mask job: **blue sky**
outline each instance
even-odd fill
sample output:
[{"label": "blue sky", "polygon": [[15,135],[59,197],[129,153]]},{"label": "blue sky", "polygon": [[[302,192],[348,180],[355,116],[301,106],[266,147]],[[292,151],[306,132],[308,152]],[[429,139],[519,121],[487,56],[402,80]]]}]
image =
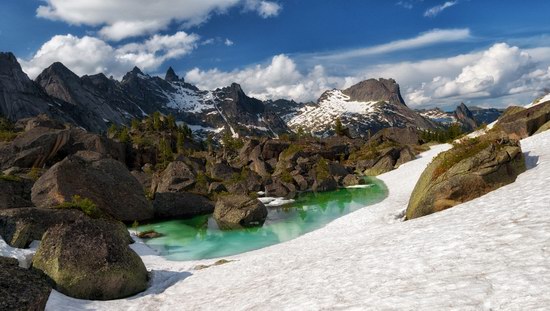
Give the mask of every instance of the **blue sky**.
[{"label": "blue sky", "polygon": [[407,103],[414,107],[451,107],[463,101],[470,104],[489,106],[503,106],[526,103],[550,89],[550,2],[542,0],[521,1],[471,0],[433,1],[423,0],[380,1],[356,0],[329,1],[311,0],[162,0],[158,1],[138,0],[19,0],[0,2],[0,50],[15,52],[28,75],[33,77],[54,61],[61,61],[79,75],[103,72],[119,78],[136,64],[149,74],[162,74],[171,64],[181,76],[203,88],[215,88],[234,82],[241,83],[246,92],[260,98],[291,98],[302,101],[314,100],[326,89],[347,87],[365,78],[393,77],[400,83]]}]

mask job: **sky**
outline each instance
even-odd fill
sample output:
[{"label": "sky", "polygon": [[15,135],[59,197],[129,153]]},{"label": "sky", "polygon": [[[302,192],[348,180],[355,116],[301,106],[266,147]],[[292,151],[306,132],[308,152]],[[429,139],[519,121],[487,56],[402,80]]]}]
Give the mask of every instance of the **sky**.
[{"label": "sky", "polygon": [[102,0],[0,0],[0,51],[14,52],[27,75],[33,78],[55,61],[60,61],[80,76],[102,72],[119,79],[136,65],[147,74],[163,76],[170,65],[179,75],[202,89],[213,89],[237,82],[249,95],[264,99],[284,98],[299,101],[314,101],[327,89],[348,87],[367,78],[394,78],[399,84],[407,104],[414,108],[441,107],[448,110],[462,102],[483,107],[503,107],[528,103],[550,90],[550,0],[519,1],[511,0],[339,0]]}]

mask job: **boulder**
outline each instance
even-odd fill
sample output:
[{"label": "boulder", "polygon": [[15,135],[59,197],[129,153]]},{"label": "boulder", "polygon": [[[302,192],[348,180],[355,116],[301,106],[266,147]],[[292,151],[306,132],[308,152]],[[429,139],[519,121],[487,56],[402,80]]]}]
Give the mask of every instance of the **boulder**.
[{"label": "boulder", "polygon": [[21,119],[16,122],[15,127],[20,130],[24,131],[28,131],[35,128],[39,127],[53,129],[65,129],[66,127],[64,123],[60,121],[51,118],[45,114],[40,114],[35,117]]},{"label": "boulder", "polygon": [[135,179],[142,185],[143,189],[148,191],[151,189],[152,185],[152,179],[153,181],[152,175],[144,172],[140,170],[133,170],[130,172]]},{"label": "boulder", "polygon": [[23,168],[40,167],[49,166],[61,160],[66,156],[84,150],[97,152],[103,155],[125,163],[125,145],[121,143],[115,142],[105,137],[76,128],[69,128],[45,127],[40,126],[36,127],[31,127],[26,131],[20,134],[10,143],[0,147],[0,168],[5,169],[9,167],[16,166]]},{"label": "boulder", "polygon": [[344,177],[349,174],[349,172],[345,166],[337,162],[332,162],[328,164],[329,174],[335,177]]},{"label": "boulder", "polygon": [[262,158],[265,160],[275,159],[279,158],[280,153],[287,149],[290,145],[290,142],[283,141],[279,140],[267,140],[263,146],[262,151]]},{"label": "boulder", "polygon": [[226,192],[227,190],[223,183],[219,182],[214,182],[209,185],[208,194],[217,193]]},{"label": "boulder", "polygon": [[386,128],[379,131],[375,134],[369,139],[369,143],[375,145],[379,145],[385,142],[392,142],[403,145],[418,145],[420,138],[417,130],[411,127],[402,128],[396,127],[389,127],[391,128]]},{"label": "boulder", "polygon": [[76,210],[27,208],[10,209],[0,210],[0,234],[6,242],[13,247],[20,248],[27,248],[31,242],[35,240],[41,240],[44,233],[51,227],[64,223],[71,223],[86,216],[81,212]]},{"label": "boulder", "polygon": [[141,185],[122,163],[113,159],[104,157],[98,153],[86,151],[81,151],[73,155],[69,156],[62,161],[57,163],[38,179],[32,189],[32,201],[37,207],[46,208],[53,208],[65,202],[70,202],[75,195],[89,199],[101,210],[118,220],[127,222],[147,220],[153,218],[153,208],[145,196]]},{"label": "boulder", "polygon": [[546,123],[538,129],[535,133],[536,134],[537,134],[541,133],[550,129],[550,121],[549,121]]},{"label": "boulder", "polygon": [[167,193],[156,193],[153,203],[153,206],[155,214],[155,218],[160,219],[180,219],[191,218],[196,216],[210,214],[214,212],[214,203],[205,197],[197,194],[181,192],[175,193],[165,192]]},{"label": "boulder", "polygon": [[4,209],[24,207],[29,207],[33,206],[31,199],[31,191],[33,183],[31,180],[13,177],[11,176],[4,178],[0,174],[0,210]]},{"label": "boulder", "polygon": [[265,187],[265,194],[266,196],[275,197],[287,197],[292,194],[296,192],[296,187],[291,183],[285,182],[281,180],[277,179],[274,179],[270,184],[266,184]]},{"label": "boulder", "polygon": [[395,165],[396,168],[403,164],[413,160],[417,157],[414,151],[409,145],[405,146],[401,150],[399,154],[399,157],[396,162]]},{"label": "boulder", "polygon": [[228,195],[219,198],[216,204],[213,216],[220,228],[224,230],[229,229],[236,229],[244,227],[262,226],[268,214],[267,209],[263,203],[256,199],[241,195]]},{"label": "boulder", "polygon": [[102,300],[119,299],[133,295],[147,289],[148,273],[141,259],[128,245],[128,232],[124,226],[101,219],[92,219],[88,218],[71,223],[54,226],[47,230],[33,259],[33,267],[44,272],[55,284],[55,289],[68,296],[80,299],[95,300]]},{"label": "boulder", "polygon": [[221,180],[223,181],[231,179],[234,175],[232,174],[239,173],[225,162],[219,162],[221,163],[216,163],[211,166],[209,171],[211,177],[217,180]]},{"label": "boulder", "polygon": [[538,131],[544,124],[550,121],[550,101],[536,105],[528,109],[510,111],[505,113],[498,121],[494,128],[504,132],[514,139],[521,139],[532,135]]},{"label": "boulder", "polygon": [[314,192],[319,192],[332,191],[337,189],[338,185],[336,181],[332,178],[324,178],[326,179],[315,180],[313,184],[312,189]]},{"label": "boulder", "polygon": [[44,310],[52,289],[44,275],[36,270],[22,268],[18,266],[18,261],[12,258],[0,257],[0,310],[28,310],[37,311]]},{"label": "boulder", "polygon": [[364,183],[363,179],[362,179],[357,176],[353,174],[347,174],[342,181],[342,184],[345,186],[350,186],[359,185]]},{"label": "boulder", "polygon": [[156,192],[162,193],[163,192],[182,192],[190,189],[194,185],[196,181],[196,177],[192,169],[188,165],[183,162],[179,161],[174,161],[169,164],[166,168],[160,175],[156,176],[152,184],[152,188],[151,189],[153,193]]},{"label": "boulder", "polygon": [[490,136],[466,141],[441,154],[433,160],[422,174],[413,191],[406,212],[406,219],[412,219],[450,208],[456,205],[476,198],[505,185],[514,182],[517,176],[526,170],[525,161],[518,141],[502,137]]}]

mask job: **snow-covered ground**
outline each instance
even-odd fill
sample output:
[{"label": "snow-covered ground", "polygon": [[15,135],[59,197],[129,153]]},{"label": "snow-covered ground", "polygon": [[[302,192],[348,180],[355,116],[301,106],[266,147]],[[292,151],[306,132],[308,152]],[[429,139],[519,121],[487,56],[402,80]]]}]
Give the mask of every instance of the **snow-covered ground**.
[{"label": "snow-covered ground", "polygon": [[389,188],[389,195],[384,201],[339,218],[325,227],[284,243],[227,258],[235,261],[201,270],[192,269],[199,264],[211,264],[217,260],[186,262],[170,262],[160,257],[139,241],[132,246],[142,257],[148,269],[152,270],[152,286],[146,292],[127,299],[103,302],[72,299],[53,291],[48,302],[47,310],[242,310],[268,310],[275,309],[298,310],[336,309],[463,310],[546,310],[550,303],[550,186],[550,131],[522,140],[522,146],[527,158],[529,170],[518,177],[517,181],[477,199],[442,212],[406,222],[400,221],[415,183],[425,167],[435,155],[449,147],[448,145],[437,146],[396,170],[380,176]]}]

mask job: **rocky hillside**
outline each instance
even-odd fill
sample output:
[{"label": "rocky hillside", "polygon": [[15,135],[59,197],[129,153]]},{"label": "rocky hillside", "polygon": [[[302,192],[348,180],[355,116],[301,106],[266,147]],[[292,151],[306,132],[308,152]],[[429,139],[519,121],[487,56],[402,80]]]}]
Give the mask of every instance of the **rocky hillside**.
[{"label": "rocky hillside", "polygon": [[289,108],[281,116],[293,130],[302,129],[307,132],[311,132],[316,135],[327,136],[334,133],[334,123],[336,119],[340,119],[343,125],[349,129],[352,136],[366,136],[369,132],[372,134],[384,128],[393,127],[411,127],[425,129],[437,128],[437,124],[423,117],[406,106],[400,93],[399,86],[393,79],[370,79],[361,82],[345,90],[328,90],[318,99],[317,103],[302,104],[297,108]]},{"label": "rocky hillside", "polygon": [[277,114],[267,109],[265,104],[261,101],[247,96],[238,84],[210,91],[203,91],[179,78],[171,67],[164,78],[146,75],[137,67],[127,73],[120,82],[101,74],[79,77],[61,63],[55,63],[46,69],[33,81],[28,78],[12,53],[0,53],[0,113],[13,121],[26,117],[31,117],[44,113],[57,119],[77,125],[94,132],[104,132],[112,124],[129,124],[132,119],[136,118],[140,119],[158,110],[165,115],[173,114],[178,121],[185,122],[194,130],[202,134],[212,133],[217,134],[228,130],[235,135],[275,136],[289,132],[286,124]]}]

